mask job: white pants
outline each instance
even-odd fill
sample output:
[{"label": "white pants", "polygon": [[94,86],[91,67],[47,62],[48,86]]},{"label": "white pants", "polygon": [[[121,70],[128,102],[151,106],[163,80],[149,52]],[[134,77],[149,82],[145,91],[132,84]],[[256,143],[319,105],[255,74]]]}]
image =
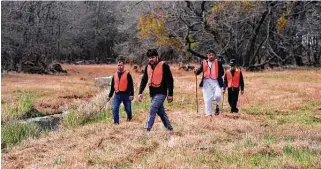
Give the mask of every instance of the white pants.
[{"label": "white pants", "polygon": [[212,101],[214,100],[216,101],[216,105],[219,105],[220,103],[221,94],[222,90],[220,86],[219,85],[217,80],[209,79],[204,79],[203,84],[203,89],[202,87],[203,92],[203,96],[205,107],[205,111],[206,115],[212,115]]}]

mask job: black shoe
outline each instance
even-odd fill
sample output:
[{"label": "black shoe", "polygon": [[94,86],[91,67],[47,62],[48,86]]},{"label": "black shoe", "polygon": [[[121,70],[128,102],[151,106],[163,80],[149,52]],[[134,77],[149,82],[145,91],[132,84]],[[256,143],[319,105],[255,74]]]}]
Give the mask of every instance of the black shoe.
[{"label": "black shoe", "polygon": [[171,128],[167,128],[167,130],[172,131],[173,131],[173,130],[172,126]]},{"label": "black shoe", "polygon": [[133,119],[131,118],[127,118],[127,121],[131,121]]},{"label": "black shoe", "polygon": [[145,130],[149,132],[151,129],[152,128],[148,128]]}]

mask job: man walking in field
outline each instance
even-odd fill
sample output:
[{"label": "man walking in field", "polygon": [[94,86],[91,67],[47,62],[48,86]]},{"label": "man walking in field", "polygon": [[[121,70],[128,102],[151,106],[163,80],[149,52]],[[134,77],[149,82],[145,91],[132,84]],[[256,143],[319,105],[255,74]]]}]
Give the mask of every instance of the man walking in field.
[{"label": "man walking in field", "polygon": [[207,56],[208,58],[207,60],[203,59],[200,66],[198,69],[194,69],[194,74],[198,75],[202,72],[204,73],[203,74],[201,82],[199,86],[204,88],[202,89],[203,93],[203,97],[205,106],[205,112],[207,117],[210,118],[212,117],[212,100],[216,100],[216,104],[215,115],[219,115],[220,113],[219,107],[221,96],[222,89],[223,85],[223,81],[222,77],[224,74],[224,69],[221,62],[216,58],[216,54],[214,50],[212,49],[207,52]]},{"label": "man walking in field", "polygon": [[228,101],[231,108],[231,113],[238,113],[239,111],[239,109],[237,107],[238,98],[240,89],[241,89],[241,94],[245,93],[244,92],[244,83],[243,76],[241,70],[236,68],[236,61],[235,59],[231,59],[230,62],[231,69],[228,71],[226,73],[224,77],[224,85],[223,94],[224,94],[226,90],[226,86],[228,89]]},{"label": "man walking in field", "polygon": [[173,129],[164,108],[164,102],[167,96],[168,103],[171,103],[173,100],[173,90],[174,82],[171,71],[169,65],[164,62],[159,60],[158,53],[156,49],[149,49],[147,52],[148,61],[150,62],[146,65],[144,73],[140,85],[139,93],[138,98],[141,102],[143,98],[143,91],[148,83],[150,94],[151,99],[151,104],[149,112],[149,116],[146,124],[146,128],[149,132],[153,126],[155,119],[157,113],[159,115],[164,125],[168,130],[172,131]]},{"label": "man walking in field", "polygon": [[117,64],[117,71],[113,76],[111,84],[111,89],[107,100],[109,101],[115,91],[115,95],[113,103],[113,111],[112,109],[113,114],[114,124],[119,124],[119,109],[121,102],[123,102],[127,116],[127,121],[130,121],[132,118],[131,101],[133,100],[134,92],[133,81],[132,77],[130,73],[124,69],[124,62],[123,60],[119,60]]}]

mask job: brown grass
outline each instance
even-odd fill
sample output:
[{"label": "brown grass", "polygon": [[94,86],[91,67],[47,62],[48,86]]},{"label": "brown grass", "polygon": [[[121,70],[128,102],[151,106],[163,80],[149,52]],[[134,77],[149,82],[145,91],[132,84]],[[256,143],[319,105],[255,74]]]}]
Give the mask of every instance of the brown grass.
[{"label": "brown grass", "polygon": [[[6,153],[2,153],[2,168],[97,168],[102,167],[117,168],[318,168],[321,164],[321,122],[316,121],[321,111],[321,69],[278,71],[252,72],[244,72],[245,80],[245,94],[240,97],[239,104],[242,111],[238,114],[230,114],[226,94],[224,100],[224,108],[222,116],[214,117],[210,121],[203,116],[202,91],[198,87],[198,96],[201,110],[196,114],[195,101],[195,77],[192,72],[178,71],[177,65],[172,68],[175,82],[174,97],[174,103],[166,105],[169,117],[174,128],[174,134],[166,131],[158,117],[151,132],[146,132],[143,128],[148,110],[135,112],[132,122],[126,122],[125,117],[121,118],[120,125],[115,126],[109,121],[94,123],[73,129],[63,129],[53,132],[38,139],[29,139],[16,146],[9,148]],[[116,65],[93,65],[83,66],[63,65],[70,73],[66,76],[51,76],[16,74],[11,73],[2,78],[2,99],[7,99],[12,92],[18,89],[39,92],[40,96],[36,102],[40,106],[48,106],[64,104],[68,104],[72,101],[82,100],[96,96],[99,90],[94,84],[93,78],[101,76],[110,76],[116,69]],[[135,95],[137,95],[141,74],[133,73],[135,87]],[[312,123],[305,123],[301,120],[310,117],[307,121]],[[290,146],[289,150],[292,154],[285,151],[286,146]],[[134,101],[134,105],[142,104]],[[148,99],[147,93],[144,98]],[[296,155],[296,151],[301,152]]]}]

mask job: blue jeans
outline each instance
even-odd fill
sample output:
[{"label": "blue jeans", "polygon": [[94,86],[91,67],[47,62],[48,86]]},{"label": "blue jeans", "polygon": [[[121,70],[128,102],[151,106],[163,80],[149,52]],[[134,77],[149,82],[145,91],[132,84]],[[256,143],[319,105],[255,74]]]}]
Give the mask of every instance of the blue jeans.
[{"label": "blue jeans", "polygon": [[165,127],[169,130],[173,130],[173,129],[166,113],[163,104],[165,100],[166,96],[167,95],[161,94],[156,94],[152,96],[152,102],[150,108],[149,114],[149,118],[147,122],[146,123],[146,127],[149,131],[151,129],[154,123],[156,115],[156,113],[159,115]]},{"label": "blue jeans", "polygon": [[113,115],[114,123],[119,123],[119,109],[121,102],[123,102],[125,109],[125,110],[127,114],[127,119],[130,120],[132,119],[131,102],[129,99],[129,94],[127,93],[123,93],[117,94],[115,93],[113,104]]}]

